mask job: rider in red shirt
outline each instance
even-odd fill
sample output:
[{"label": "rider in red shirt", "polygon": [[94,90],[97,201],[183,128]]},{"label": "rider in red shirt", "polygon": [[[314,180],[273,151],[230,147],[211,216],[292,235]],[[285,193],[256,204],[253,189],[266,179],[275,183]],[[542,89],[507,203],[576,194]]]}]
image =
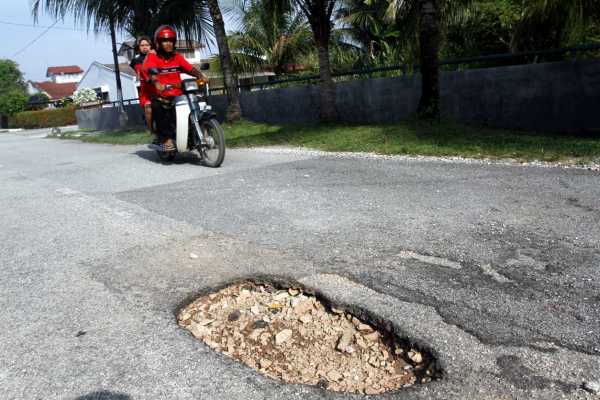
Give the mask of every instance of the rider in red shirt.
[{"label": "rider in red shirt", "polygon": [[209,80],[197,69],[188,62],[185,58],[175,51],[176,33],[174,29],[169,26],[162,26],[157,29],[155,36],[156,54],[148,54],[144,62],[143,67],[156,89],[151,102],[153,118],[156,124],[157,133],[165,151],[171,151],[175,149],[173,142],[175,136],[176,120],[174,98],[183,94],[181,87],[181,71],[207,82]]}]

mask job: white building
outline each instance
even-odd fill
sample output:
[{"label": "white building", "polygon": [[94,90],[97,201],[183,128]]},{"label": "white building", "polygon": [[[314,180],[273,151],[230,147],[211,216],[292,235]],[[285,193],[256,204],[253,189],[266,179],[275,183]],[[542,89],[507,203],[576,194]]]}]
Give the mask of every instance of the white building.
[{"label": "white building", "polygon": [[[90,66],[77,86],[77,90],[84,88],[90,88],[95,90],[100,98],[104,101],[117,101],[116,78],[113,64],[104,64],[97,62],[93,62]],[[138,99],[138,92],[137,88],[139,83],[134,70],[127,64],[123,63],[119,65],[123,96],[123,100]]]},{"label": "white building", "polygon": [[47,77],[54,83],[62,84],[65,83],[76,83],[80,81],[83,76],[83,70],[78,66],[74,65],[72,66],[59,66],[49,67],[47,70]]},{"label": "white building", "polygon": [[78,84],[73,82],[61,83],[55,83],[50,81],[42,82],[37,82],[27,81],[27,91],[29,95],[40,93],[45,94],[51,100],[58,100],[71,97],[75,91]]},{"label": "white building", "polygon": [[83,75],[83,70],[78,66],[75,65],[71,66],[58,66],[48,67],[46,76],[51,80],[40,82],[27,81],[27,91],[29,95],[40,93],[44,93],[46,95],[52,100],[59,100],[65,98],[71,97],[76,89],[78,83],[81,79]]}]

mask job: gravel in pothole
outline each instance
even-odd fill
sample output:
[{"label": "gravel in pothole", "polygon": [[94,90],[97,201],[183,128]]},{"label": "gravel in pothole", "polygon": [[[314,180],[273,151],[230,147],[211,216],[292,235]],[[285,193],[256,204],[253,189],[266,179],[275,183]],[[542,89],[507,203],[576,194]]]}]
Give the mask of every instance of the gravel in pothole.
[{"label": "gravel in pothole", "polygon": [[212,348],[242,362],[268,376],[289,383],[318,385],[334,391],[375,394],[410,386],[416,383],[428,383],[435,372],[433,362],[426,354],[390,341],[371,326],[342,310],[328,309],[314,297],[306,295],[297,289],[277,290],[270,286],[245,282],[230,286],[218,292],[199,298],[181,311],[178,316],[179,324]]}]

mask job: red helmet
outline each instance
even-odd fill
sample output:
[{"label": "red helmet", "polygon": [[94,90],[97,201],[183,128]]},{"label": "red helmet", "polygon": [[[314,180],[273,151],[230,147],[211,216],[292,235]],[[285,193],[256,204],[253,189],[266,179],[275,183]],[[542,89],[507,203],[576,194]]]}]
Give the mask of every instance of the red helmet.
[{"label": "red helmet", "polygon": [[160,40],[163,40],[167,39],[175,41],[177,40],[177,35],[175,30],[170,26],[166,25],[161,25],[156,31],[154,37],[154,41],[157,46]]}]

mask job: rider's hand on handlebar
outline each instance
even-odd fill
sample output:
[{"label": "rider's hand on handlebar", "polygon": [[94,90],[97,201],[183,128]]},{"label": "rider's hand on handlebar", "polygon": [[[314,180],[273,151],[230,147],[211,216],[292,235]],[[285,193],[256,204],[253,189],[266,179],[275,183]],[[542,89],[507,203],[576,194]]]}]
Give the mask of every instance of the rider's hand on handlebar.
[{"label": "rider's hand on handlebar", "polygon": [[156,89],[160,92],[164,92],[162,91],[170,90],[174,88],[181,88],[181,83],[165,84],[159,83],[161,82],[157,82],[155,83]]}]

